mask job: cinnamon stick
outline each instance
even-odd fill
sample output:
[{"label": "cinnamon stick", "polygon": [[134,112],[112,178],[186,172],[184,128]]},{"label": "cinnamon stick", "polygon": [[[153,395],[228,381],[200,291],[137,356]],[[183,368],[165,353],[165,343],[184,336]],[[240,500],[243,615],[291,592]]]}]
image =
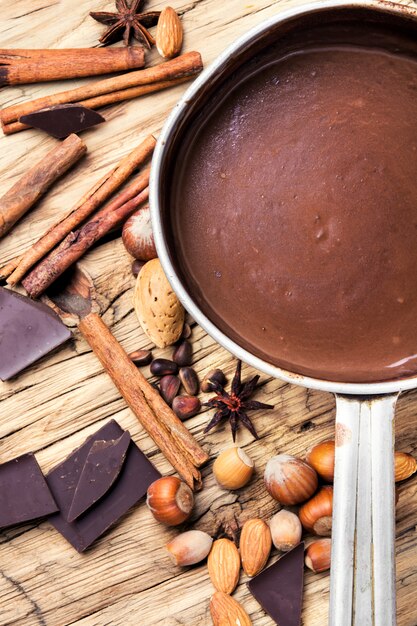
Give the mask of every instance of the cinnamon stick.
[{"label": "cinnamon stick", "polygon": [[10,261],[0,268],[0,280],[3,280],[2,281],[6,279],[11,275],[18,265],[22,257],[21,256],[17,256],[10,260]]},{"label": "cinnamon stick", "polygon": [[114,210],[104,209],[77,231],[69,233],[62,243],[29,273],[22,283],[29,295],[34,298],[39,296],[67,269],[81,257],[93,244],[118,225],[122,223],[136,210],[138,206],[148,199],[149,169],[141,175],[144,188],[140,193]]},{"label": "cinnamon stick", "polygon": [[0,116],[3,129],[7,125],[17,121],[23,115],[48,107],[56,105],[75,102],[79,103],[88,99],[131,88],[194,75],[202,70],[201,54],[195,52],[190,52],[150,68],[130,72],[122,75],[91,83],[85,86],[36,99],[28,102],[7,107],[1,111]]},{"label": "cinnamon stick", "polygon": [[0,86],[42,82],[53,80],[66,79],[106,74],[144,67],[144,49],[140,46],[128,46],[130,47],[106,48],[52,49],[31,50],[27,49],[0,49]]},{"label": "cinnamon stick", "polygon": [[[158,82],[147,85],[121,90],[80,101],[78,104],[85,106],[91,109],[96,109],[123,101],[128,100],[176,86],[188,81],[193,77],[190,75],[180,78]],[[28,124],[18,121],[3,125],[2,129],[5,136],[31,128]]]},{"label": "cinnamon stick", "polygon": [[0,200],[0,237],[4,236],[18,220],[22,217],[49,188],[49,187],[86,153],[87,148],[84,142],[76,135],[72,133],[65,141],[58,143],[11,188]]},{"label": "cinnamon stick", "polygon": [[178,445],[177,433],[186,428],[173,413],[172,418],[172,426],[169,430],[166,424],[160,421],[159,414],[150,407],[145,398],[145,387],[150,386],[148,382],[144,385],[141,374],[99,316],[95,313],[90,313],[81,320],[78,326],[81,332],[118,388],[121,394],[142,425],[174,468],[192,489],[201,488],[201,475],[192,462],[193,457],[197,452],[199,458],[207,460],[207,455],[188,431],[188,441],[192,444],[189,449]]},{"label": "cinnamon stick", "polygon": [[[100,205],[124,183],[134,170],[138,168],[151,156],[157,141],[151,134],[136,148],[119,162],[116,167],[109,171],[105,176],[95,183],[91,189],[85,194],[62,220],[53,226],[32,246],[22,255],[16,268],[6,281],[11,285],[16,285],[31,268],[58,244],[72,231],[82,224]],[[147,186],[142,184],[142,179],[139,179],[128,187],[124,196],[120,196],[125,202],[135,196]]]}]

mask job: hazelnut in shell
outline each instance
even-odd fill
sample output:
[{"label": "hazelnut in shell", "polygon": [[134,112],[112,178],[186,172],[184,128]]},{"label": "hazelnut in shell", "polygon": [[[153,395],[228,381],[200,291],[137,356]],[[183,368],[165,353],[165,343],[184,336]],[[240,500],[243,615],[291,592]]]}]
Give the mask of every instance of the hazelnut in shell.
[{"label": "hazelnut in shell", "polygon": [[409,454],[401,452],[396,451],[394,460],[395,464],[395,482],[399,482],[408,478],[414,474],[417,470],[417,462],[415,458]]},{"label": "hazelnut in shell", "polygon": [[248,483],[252,476],[254,469],[254,463],[243,449],[234,446],[221,452],[215,461],[213,467],[213,473],[219,485],[224,489],[234,490],[239,489]]},{"label": "hazelnut in shell", "polygon": [[327,440],[318,444],[311,448],[307,455],[306,460],[316,471],[325,482],[333,483],[334,477],[335,453],[335,440]]},{"label": "hazelnut in shell", "polygon": [[307,548],[305,554],[305,565],[315,573],[318,573],[326,571],[330,569],[331,561],[331,539],[327,538],[323,538],[312,542]]},{"label": "hazelnut in shell", "polygon": [[173,540],[166,544],[166,547],[175,564],[179,566],[188,566],[198,563],[207,557],[212,547],[213,539],[205,532],[197,530],[190,530],[176,536]]},{"label": "hazelnut in shell", "polygon": [[175,526],[181,524],[190,517],[194,503],[194,496],[192,491],[189,486],[176,477],[172,476],[167,476],[154,481],[149,487],[147,493],[147,504],[149,508],[156,520],[169,526]]},{"label": "hazelnut in shell", "polygon": [[317,494],[302,506],[299,511],[299,517],[302,524],[305,529],[310,532],[320,536],[331,536],[333,503],[333,486],[323,486],[317,493]]},{"label": "hazelnut in shell", "polygon": [[147,261],[156,258],[157,256],[151,222],[150,211],[148,204],[134,213],[128,218],[123,227],[122,232],[122,237],[123,243],[128,253],[132,255],[136,260]]},{"label": "hazelnut in shell", "polygon": [[279,550],[285,552],[289,551],[300,543],[302,535],[302,526],[300,520],[296,514],[288,510],[282,509],[271,518],[269,525],[273,544]]},{"label": "hazelnut in shell", "polygon": [[271,496],[283,505],[294,505],[305,501],[311,497],[316,491],[318,484],[318,477],[316,472],[308,463],[296,457],[285,454],[281,454],[273,457],[269,460],[266,466],[264,476],[265,485]]}]

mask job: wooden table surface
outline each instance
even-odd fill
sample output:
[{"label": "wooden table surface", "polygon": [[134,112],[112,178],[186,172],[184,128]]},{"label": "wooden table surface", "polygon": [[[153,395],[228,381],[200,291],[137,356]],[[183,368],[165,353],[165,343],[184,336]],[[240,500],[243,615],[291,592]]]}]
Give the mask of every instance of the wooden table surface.
[{"label": "wooden table surface", "polygon": [[[81,556],[44,520],[0,532],[0,625],[82,626],[171,625],[203,626],[211,624],[208,601],[213,591],[205,565],[182,570],[171,564],[163,545],[178,532],[155,522],[142,502]],[[0,462],[4,462],[32,450],[46,472],[112,417],[132,433],[133,438],[164,475],[173,470],[141,428],[84,340],[76,332],[72,341],[9,383],[0,383]],[[237,492],[222,491],[215,483],[210,464],[203,470],[205,489],[199,494],[191,525],[215,535],[227,531],[246,519],[259,515],[267,520],[279,507],[264,490],[262,475],[266,460],[279,451],[302,456],[313,443],[334,436],[334,398],[329,394],[307,390],[262,376],[258,399],[274,404],[275,410],[254,417],[261,440],[254,441],[248,432],[239,432],[238,442],[256,461],[256,475],[247,488]],[[88,147],[88,156],[61,180],[0,244],[0,262],[5,262],[23,250],[78,199],[106,171],[151,132],[157,133],[185,86],[180,87],[106,109],[107,123],[83,134]],[[94,46],[104,28],[87,16],[90,10],[112,10],[114,4],[107,0],[1,0],[0,47],[53,48]],[[206,66],[236,37],[294,2],[265,0],[174,0],[172,4],[182,16],[185,32],[184,50],[200,50]],[[118,238],[98,246],[83,259],[105,304],[104,320],[127,351],[152,347],[138,325],[132,306],[133,280],[130,270],[131,261]],[[398,626],[417,625],[417,481],[412,479],[400,486],[397,513],[397,560]],[[4,193],[31,164],[43,156],[56,141],[35,130],[0,138],[0,194]],[[303,625],[322,626],[327,620],[329,576],[306,573]],[[193,330],[194,364],[201,376],[215,365],[231,376],[235,363],[232,357],[194,324]],[[416,454],[417,391],[403,394],[398,403],[396,426],[397,449]],[[228,426],[203,437],[203,429],[210,414],[205,410],[187,422],[189,427],[210,453],[212,459],[232,442]],[[69,81],[64,84],[29,85],[1,90],[2,107],[66,88],[86,81]],[[235,597],[243,603],[256,626],[273,624],[247,590],[246,577],[242,575]],[[165,3],[150,1],[147,7],[160,10]],[[171,349],[153,351],[155,355],[170,357]],[[156,63],[158,58],[154,50],[149,57]],[[252,373],[248,367],[243,367],[246,377]]]}]

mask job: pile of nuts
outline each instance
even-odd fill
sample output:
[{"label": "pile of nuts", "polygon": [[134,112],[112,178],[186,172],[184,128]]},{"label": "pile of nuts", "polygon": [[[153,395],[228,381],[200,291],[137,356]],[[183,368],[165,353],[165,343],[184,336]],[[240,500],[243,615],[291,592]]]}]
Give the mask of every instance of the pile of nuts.
[{"label": "pile of nuts", "polygon": [[[333,486],[326,483],[333,483],[334,471],[335,441],[328,440],[316,445],[308,452],[306,460],[285,454],[274,456],[266,464],[264,475],[265,487],[273,498],[283,506],[301,505],[297,513],[282,507],[268,522],[258,518],[250,519],[242,525],[239,548],[230,539],[222,538],[215,540],[203,531],[189,530],[178,535],[165,546],[177,566],[193,565],[207,559],[208,574],[216,591],[211,599],[210,608],[214,625],[219,626],[225,623],[240,623],[246,626],[252,623],[243,607],[230,596],[237,586],[242,567],[247,576],[253,577],[262,571],[267,563],[273,546],[281,552],[288,552],[301,542],[303,530],[321,537],[310,542],[305,551],[305,565],[316,574],[330,569]],[[147,504],[155,518],[166,525],[175,526],[184,522],[191,516],[195,498],[190,488],[175,477],[169,476],[160,479],[151,485],[148,491]],[[254,464],[245,451],[237,447],[231,447],[221,452],[213,464],[213,473],[220,487],[224,489],[240,489],[248,483],[254,473]],[[395,478],[397,482],[408,478],[417,471],[417,462],[410,454],[395,452]],[[224,622],[225,616],[241,621]]]}]

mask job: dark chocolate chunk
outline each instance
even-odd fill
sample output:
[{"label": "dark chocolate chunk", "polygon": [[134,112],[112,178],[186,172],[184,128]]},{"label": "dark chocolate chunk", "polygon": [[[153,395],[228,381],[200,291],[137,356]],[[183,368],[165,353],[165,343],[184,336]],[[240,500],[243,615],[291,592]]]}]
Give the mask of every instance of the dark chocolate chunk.
[{"label": "dark chocolate chunk", "polygon": [[41,517],[49,515],[58,511],[58,507],[50,491],[34,455],[29,453],[0,465],[0,528],[4,528]]},{"label": "dark chocolate chunk", "polygon": [[21,116],[18,121],[30,126],[44,131],[54,137],[60,139],[65,138],[71,134],[80,132],[105,121],[105,118],[95,111],[81,105],[75,104],[62,104],[40,110],[30,114]]},{"label": "dark chocolate chunk", "polygon": [[264,609],[279,626],[300,626],[302,606],[304,570],[304,542],[300,544],[280,558],[277,562],[253,578],[248,584],[249,589]]},{"label": "dark chocolate chunk", "polygon": [[83,445],[71,453],[67,459],[51,471],[46,477],[47,481],[61,512],[48,518],[51,523],[78,552],[83,552],[87,548],[146,494],[147,489],[152,482],[160,477],[159,473],[135,444],[131,441],[123,466],[118,477],[105,495],[74,522],[67,521],[77,485],[88,456],[94,442],[115,440],[121,437],[124,432],[113,419],[85,441]]},{"label": "dark chocolate chunk", "polygon": [[107,493],[110,488],[118,476],[123,466],[131,439],[128,430],[119,439],[104,441],[102,440],[94,442],[89,452],[78,482],[74,495],[67,521],[71,522],[76,519]]},{"label": "dark chocolate chunk", "polygon": [[66,341],[71,337],[71,332],[61,321],[57,315],[47,305],[32,300],[0,286],[0,379],[4,381],[9,379]]}]

